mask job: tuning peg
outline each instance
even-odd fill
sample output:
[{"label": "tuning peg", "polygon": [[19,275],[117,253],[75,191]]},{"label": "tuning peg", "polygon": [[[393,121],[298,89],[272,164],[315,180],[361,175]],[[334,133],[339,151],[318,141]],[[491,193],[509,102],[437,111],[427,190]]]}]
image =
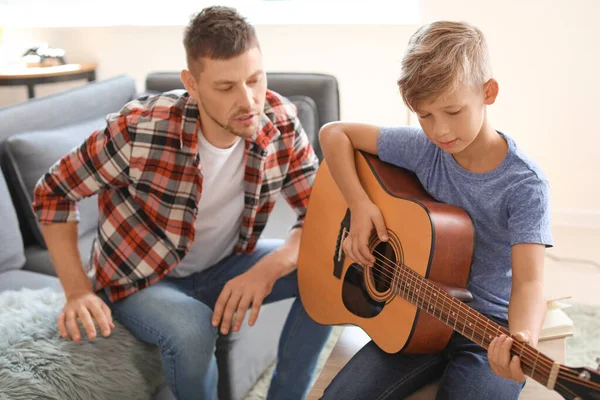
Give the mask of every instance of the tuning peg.
[{"label": "tuning peg", "polygon": [[596,362],[598,365],[597,371],[600,373],[600,357],[597,357],[596,360]]}]

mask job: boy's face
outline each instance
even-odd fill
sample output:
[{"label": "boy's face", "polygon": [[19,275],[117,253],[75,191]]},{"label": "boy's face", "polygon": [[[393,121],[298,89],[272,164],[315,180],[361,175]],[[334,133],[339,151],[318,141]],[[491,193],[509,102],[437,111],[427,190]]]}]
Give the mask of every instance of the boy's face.
[{"label": "boy's face", "polygon": [[210,126],[219,127],[231,134],[241,137],[252,136],[258,132],[259,119],[264,107],[267,86],[266,75],[263,69],[262,56],[258,47],[253,47],[248,51],[231,59],[219,60],[203,58],[197,69],[201,71],[194,77],[188,70],[182,71],[182,80],[191,96],[197,100],[201,114],[203,130]]},{"label": "boy's face", "polygon": [[423,101],[416,110],[421,127],[429,139],[440,148],[451,154],[458,154],[468,147],[475,139],[481,130],[486,117],[485,106],[494,103],[498,90],[498,86],[496,80],[492,79],[479,89],[462,83],[454,92],[446,92],[431,101]]}]

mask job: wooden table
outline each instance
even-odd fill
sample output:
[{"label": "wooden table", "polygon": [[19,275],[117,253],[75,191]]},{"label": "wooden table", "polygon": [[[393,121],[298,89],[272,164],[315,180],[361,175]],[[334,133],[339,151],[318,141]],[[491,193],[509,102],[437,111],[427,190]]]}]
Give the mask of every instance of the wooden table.
[{"label": "wooden table", "polygon": [[28,89],[28,95],[30,99],[35,97],[34,86],[40,84],[70,81],[82,79],[86,79],[90,82],[96,80],[96,64],[90,63],[86,64],[68,64],[56,66],[44,67],[31,67],[27,68],[22,65],[8,66],[0,66],[0,86],[18,86],[25,85]]}]

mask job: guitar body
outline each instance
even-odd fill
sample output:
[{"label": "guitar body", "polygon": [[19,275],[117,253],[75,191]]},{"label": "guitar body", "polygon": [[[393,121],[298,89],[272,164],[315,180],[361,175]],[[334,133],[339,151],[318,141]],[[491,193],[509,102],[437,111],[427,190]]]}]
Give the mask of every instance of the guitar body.
[{"label": "guitar body", "polygon": [[[494,339],[502,335],[512,336],[508,330],[460,301],[468,301],[471,295],[465,288],[469,277],[474,241],[474,230],[469,216],[461,208],[437,202],[427,194],[413,173],[380,161],[377,157],[361,152],[355,152],[356,167],[360,182],[372,201],[380,208],[388,231],[389,241],[381,242],[373,231],[368,246],[376,261],[373,266],[364,267],[344,255],[341,244],[351,229],[351,216],[344,199],[333,179],[325,162],[321,164],[315,179],[303,228],[298,263],[298,274],[300,297],[307,312],[316,321],[325,325],[353,324],[362,328],[381,349],[389,353],[440,353],[447,345],[454,330],[487,350]],[[600,400],[600,369],[576,368],[561,365],[528,344],[514,340],[510,350],[511,356],[518,356],[524,373],[568,400]]]},{"label": "guitar body", "polygon": [[370,245],[371,250],[383,260],[381,264],[366,268],[346,257],[341,248],[342,240],[350,229],[350,213],[343,197],[336,185],[325,162],[321,164],[315,180],[303,228],[298,265],[298,276],[301,300],[309,315],[317,322],[326,325],[349,324],[360,326],[380,348],[389,353],[401,351],[408,353],[438,353],[445,348],[454,330],[427,313],[419,311],[416,306],[400,297],[392,286],[395,281],[392,271],[394,263],[404,264],[418,274],[443,287],[465,288],[468,280],[473,250],[474,232],[470,218],[463,209],[437,202],[428,195],[412,173],[381,161],[377,157],[357,151],[355,157],[358,176],[369,197],[381,209],[390,239],[382,244],[373,233]]}]

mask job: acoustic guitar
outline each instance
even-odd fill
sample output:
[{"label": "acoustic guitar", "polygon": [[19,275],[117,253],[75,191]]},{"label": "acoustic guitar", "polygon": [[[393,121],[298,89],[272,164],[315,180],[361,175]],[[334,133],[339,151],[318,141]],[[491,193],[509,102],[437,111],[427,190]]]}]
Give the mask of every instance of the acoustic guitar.
[{"label": "acoustic guitar", "polygon": [[[390,239],[381,243],[374,231],[368,244],[376,262],[370,267],[363,266],[346,256],[342,249],[343,241],[350,231],[350,212],[328,169],[326,162],[322,163],[316,176],[303,228],[298,265],[300,297],[309,315],[317,322],[326,325],[351,324],[361,327],[381,349],[389,353],[439,353],[446,347],[454,330],[487,350],[493,339],[503,334],[511,335],[506,329],[465,304],[472,298],[466,289],[473,250],[474,230],[469,215],[460,208],[438,202],[429,196],[412,173],[381,161],[376,156],[356,151],[355,158],[358,176],[369,197],[381,209]],[[559,364],[529,345],[515,341],[510,352],[520,357],[523,371],[541,384],[569,399],[600,400],[600,374],[589,368],[572,368]]]}]

